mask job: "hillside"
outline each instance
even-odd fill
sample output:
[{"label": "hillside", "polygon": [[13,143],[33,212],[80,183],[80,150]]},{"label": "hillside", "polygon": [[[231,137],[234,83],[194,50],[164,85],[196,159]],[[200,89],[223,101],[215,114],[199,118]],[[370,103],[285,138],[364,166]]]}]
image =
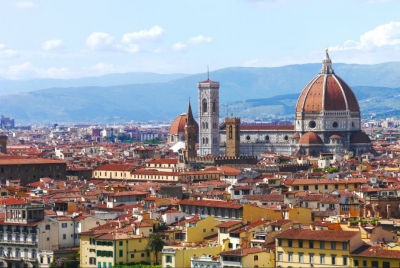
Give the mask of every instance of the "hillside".
[{"label": "hillside", "polygon": [[[179,78],[171,80],[172,76],[161,76],[157,78],[140,78],[142,83],[129,84],[123,85],[123,82],[133,78],[128,78],[113,80],[113,75],[102,77],[104,84],[121,82],[121,85],[103,86],[66,87],[61,86],[45,89],[0,96],[0,100],[2,104],[1,113],[16,119],[17,123],[91,122],[107,122],[139,120],[170,120],[186,110],[188,100],[191,99],[195,117],[197,114],[197,82],[207,79],[205,73],[195,75],[179,75]],[[293,117],[293,112],[299,94],[303,88],[318,72],[321,64],[305,64],[271,68],[228,68],[215,71],[210,74],[210,79],[221,82],[220,95],[220,113],[222,117],[232,113],[237,116],[253,118],[267,118],[273,116]],[[363,116],[368,116],[373,113],[396,113],[399,98],[400,74],[400,63],[395,62],[375,65],[357,65],[333,64],[335,72],[347,82],[354,90],[359,100]],[[4,82],[9,80],[1,80],[0,84]],[[101,83],[90,81],[86,83]],[[150,84],[148,80],[154,80]]]}]

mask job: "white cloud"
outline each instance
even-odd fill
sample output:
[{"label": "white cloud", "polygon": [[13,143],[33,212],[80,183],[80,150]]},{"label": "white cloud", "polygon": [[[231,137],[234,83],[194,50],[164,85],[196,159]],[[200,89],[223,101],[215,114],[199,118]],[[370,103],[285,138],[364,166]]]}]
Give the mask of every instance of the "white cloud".
[{"label": "white cloud", "polygon": [[122,38],[122,43],[127,44],[131,43],[150,42],[158,41],[163,35],[164,33],[164,29],[157,25],[147,30],[141,30],[137,32],[127,33],[124,34]]},{"label": "white cloud", "polygon": [[6,69],[0,70],[0,75],[7,79],[21,79],[44,78],[65,78],[70,77],[71,73],[69,69],[64,67],[59,68],[53,67],[47,68],[43,68],[35,67],[31,62],[26,62],[21,64],[11,66]]},{"label": "white cloud", "polygon": [[212,38],[210,37],[205,37],[201,35],[199,35],[194,37],[193,37],[189,39],[187,43],[190,45],[192,45],[204,43],[208,43],[212,42]]},{"label": "white cloud", "polygon": [[115,72],[115,68],[113,64],[99,63],[88,69],[92,69],[99,74],[104,74],[111,73]]},{"label": "white cloud", "polygon": [[36,7],[36,4],[30,1],[19,1],[15,3],[15,6],[18,8],[25,9],[29,8],[33,8]]},{"label": "white cloud", "polygon": [[93,50],[111,50],[129,53],[136,53],[144,49],[145,46],[149,46],[152,44],[149,44],[160,40],[164,33],[164,29],[159,26],[155,26],[151,28],[151,29],[128,33],[123,34],[120,42],[115,41],[114,37],[107,33],[101,32],[95,32],[90,35],[87,39],[86,43],[89,48]]},{"label": "white cloud", "polygon": [[176,51],[183,51],[187,49],[190,46],[196,45],[204,43],[208,43],[212,42],[212,38],[210,37],[206,37],[202,35],[198,35],[191,38],[185,42],[178,42],[172,45],[172,49]]},{"label": "white cloud", "polygon": [[[289,2],[295,2],[292,0],[245,0],[243,1],[251,5],[252,5],[257,8],[264,9],[275,8],[280,7],[286,5],[291,3]],[[298,0],[295,1],[298,2]]]},{"label": "white cloud", "polygon": [[348,40],[341,45],[335,46],[328,48],[333,51],[348,50],[376,50],[385,47],[400,47],[400,22],[391,22],[379,26],[372,30],[365,33],[360,37],[358,41]]},{"label": "white cloud", "polygon": [[86,43],[89,48],[95,50],[111,50],[116,48],[116,45],[114,41],[114,37],[107,33],[101,32],[93,32],[87,39]]},{"label": "white cloud", "polygon": [[0,58],[14,58],[19,56],[18,52],[14,50],[10,49],[5,49],[6,47],[5,45],[0,43]]},{"label": "white cloud", "polygon": [[174,44],[173,43],[172,47],[174,50],[179,51],[185,50],[187,47],[187,45],[181,42],[179,42]]},{"label": "white cloud", "polygon": [[42,48],[45,50],[54,50],[62,48],[63,42],[62,44],[62,40],[58,39],[54,39],[52,40],[48,40],[44,42]]}]

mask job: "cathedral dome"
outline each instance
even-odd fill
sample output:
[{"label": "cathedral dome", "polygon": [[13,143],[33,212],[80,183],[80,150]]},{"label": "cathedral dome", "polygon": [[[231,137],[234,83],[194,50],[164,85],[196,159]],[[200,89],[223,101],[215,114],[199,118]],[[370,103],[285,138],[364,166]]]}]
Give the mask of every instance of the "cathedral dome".
[{"label": "cathedral dome", "polygon": [[298,144],[303,145],[322,145],[323,143],[322,139],[314,132],[308,132],[301,136],[301,137],[298,143]]},{"label": "cathedral dome", "polygon": [[367,134],[361,131],[359,131],[354,133],[353,133],[350,139],[350,142],[353,143],[371,143],[371,141]]},{"label": "cathedral dome", "polygon": [[303,112],[310,113],[308,112],[335,111],[342,111],[361,112],[355,95],[351,89],[340,77],[336,76],[331,66],[331,61],[327,52],[322,64],[322,68],[319,74],[313,79],[308,84],[303,90],[298,100],[296,108],[296,112]]},{"label": "cathedral dome", "polygon": [[[180,133],[184,133],[185,129],[186,122],[187,118],[187,114],[184,113],[184,114],[179,115],[173,122],[170,127],[169,132],[170,135],[177,135]],[[195,122],[194,120],[197,133],[199,128],[196,121]]]}]

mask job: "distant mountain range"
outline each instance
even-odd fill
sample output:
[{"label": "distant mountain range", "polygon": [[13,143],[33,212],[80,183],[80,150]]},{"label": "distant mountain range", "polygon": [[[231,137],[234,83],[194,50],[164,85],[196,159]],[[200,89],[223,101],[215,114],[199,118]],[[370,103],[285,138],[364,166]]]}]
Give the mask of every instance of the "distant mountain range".
[{"label": "distant mountain range", "polygon": [[[187,75],[183,74],[166,75],[147,73],[127,73],[69,80],[47,79],[20,81],[0,80],[0,113],[15,119],[17,124],[35,123],[39,124],[71,122],[114,122],[152,120],[170,120],[186,111],[188,100],[191,99],[194,115],[197,116],[197,83],[207,79],[206,74]],[[232,114],[245,118],[269,118],[276,116],[289,118],[293,117],[295,107],[299,94],[309,81],[318,74],[322,64],[304,64],[270,68],[228,68],[210,72],[210,80],[220,81],[220,117]],[[392,116],[400,112],[398,105],[400,98],[400,61],[373,65],[333,64],[334,72],[345,80],[353,89],[359,100],[363,116],[368,117],[374,114],[378,116]]]}]

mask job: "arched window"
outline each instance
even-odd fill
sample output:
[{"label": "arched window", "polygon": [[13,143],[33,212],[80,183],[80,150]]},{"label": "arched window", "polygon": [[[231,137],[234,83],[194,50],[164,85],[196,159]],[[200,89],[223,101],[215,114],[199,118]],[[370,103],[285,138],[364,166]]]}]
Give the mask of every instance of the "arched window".
[{"label": "arched window", "polygon": [[209,140],[207,136],[206,139],[206,144],[209,144]]},{"label": "arched window", "polygon": [[232,139],[232,134],[233,136],[232,131],[232,126],[229,126],[229,139]]},{"label": "arched window", "polygon": [[205,129],[208,129],[208,122],[206,122],[205,125],[206,126]]},{"label": "arched window", "polygon": [[202,101],[202,109],[203,113],[207,113],[207,101],[208,100],[204,99]]},{"label": "arched window", "polygon": [[216,104],[217,103],[213,102],[213,107],[212,107],[214,114],[216,111]]}]

